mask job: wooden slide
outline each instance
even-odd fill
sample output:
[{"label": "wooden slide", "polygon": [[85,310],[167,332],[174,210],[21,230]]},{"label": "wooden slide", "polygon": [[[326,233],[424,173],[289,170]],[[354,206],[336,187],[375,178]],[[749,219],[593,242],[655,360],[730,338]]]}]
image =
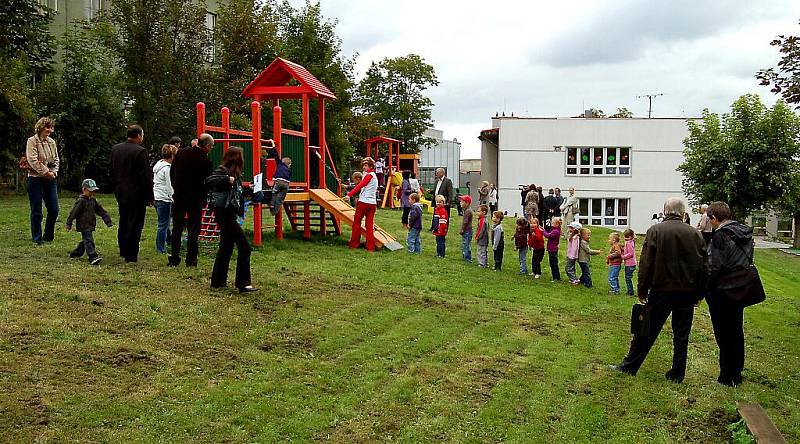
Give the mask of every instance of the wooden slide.
[{"label": "wooden slide", "polygon": [[[327,189],[310,189],[309,192],[311,198],[325,209],[333,214],[340,220],[352,227],[354,221],[355,209],[346,201]],[[374,233],[376,245],[378,248],[385,247],[391,251],[395,251],[404,248],[393,236],[377,225],[374,225]]]}]

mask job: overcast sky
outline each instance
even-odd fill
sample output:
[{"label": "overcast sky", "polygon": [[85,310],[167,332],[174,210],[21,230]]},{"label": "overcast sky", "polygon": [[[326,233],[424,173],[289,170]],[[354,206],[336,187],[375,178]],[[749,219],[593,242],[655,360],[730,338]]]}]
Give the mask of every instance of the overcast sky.
[{"label": "overcast sky", "polygon": [[534,1],[354,0],[321,0],[324,16],[338,19],[337,29],[346,55],[358,54],[357,75],[360,80],[371,61],[417,53],[435,68],[441,85],[428,91],[435,105],[433,112],[435,127],[444,130],[445,138],[462,141],[462,158],[480,158],[479,131],[491,127],[491,118],[497,112],[528,116],[564,117],[577,115],[585,108],[600,108],[610,115],[619,107],[626,107],[638,117],[647,117],[647,100],[636,98],[637,94],[664,93],[653,101],[653,117],[698,116],[704,107],[716,112],[725,112],[736,98],[747,92],[758,92],[769,105],[776,98],[753,77],[757,69],[774,66],[779,58],[777,50],[768,43],[780,33],[800,34],[800,0],[681,0],[659,1],[637,0],[574,0],[567,2]]}]

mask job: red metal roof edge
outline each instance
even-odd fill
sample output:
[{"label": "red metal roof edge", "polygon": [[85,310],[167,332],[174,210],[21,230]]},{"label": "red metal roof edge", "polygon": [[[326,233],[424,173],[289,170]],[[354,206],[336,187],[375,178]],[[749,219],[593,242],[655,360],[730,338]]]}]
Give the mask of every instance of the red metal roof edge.
[{"label": "red metal roof edge", "polygon": [[364,141],[364,143],[376,143],[386,142],[386,143],[390,142],[395,143],[395,142],[399,143],[402,141],[384,136],[376,136],[371,138]]},{"label": "red metal roof edge", "polygon": [[242,96],[248,97],[248,91],[253,88],[259,86],[286,86],[284,85],[260,85],[260,80],[275,70],[282,68],[287,71],[289,75],[303,85],[309,88],[315,95],[335,100],[336,96],[321,82],[303,66],[285,59],[279,57],[274,60],[263,70],[246,86],[242,92]]}]

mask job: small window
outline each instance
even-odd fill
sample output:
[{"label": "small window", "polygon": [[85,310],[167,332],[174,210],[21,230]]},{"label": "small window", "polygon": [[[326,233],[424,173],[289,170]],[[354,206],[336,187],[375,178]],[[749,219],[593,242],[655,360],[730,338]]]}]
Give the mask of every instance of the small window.
[{"label": "small window", "polygon": [[629,220],[628,214],[629,210],[629,199],[605,198],[592,198],[590,199],[579,199],[579,207],[580,211],[578,220],[583,224],[589,224],[598,226],[621,227],[628,226]]},{"label": "small window", "polygon": [[603,209],[602,199],[591,199],[591,204],[592,206],[591,211],[591,215],[594,216],[600,216],[604,213],[602,213]]},{"label": "small window", "polygon": [[604,158],[603,153],[604,150],[601,148],[594,148],[593,165],[603,165]]},{"label": "small window", "polygon": [[566,175],[591,175],[598,176],[611,175],[615,176],[622,175],[630,175],[631,171],[630,164],[630,148],[604,147],[567,147],[566,154]]},{"label": "small window", "polygon": [[620,152],[619,163],[621,165],[630,165],[630,148],[620,148]]},{"label": "small window", "polygon": [[[567,153],[567,165],[577,165],[577,148],[568,148]],[[575,174],[574,172],[571,174]]]},{"label": "small window", "polygon": [[590,149],[588,148],[581,148],[581,153],[580,164],[583,165],[589,165],[590,163]]},{"label": "small window", "polygon": [[607,148],[606,164],[609,165],[616,165],[617,163],[617,153],[616,155],[617,149],[615,148]]}]

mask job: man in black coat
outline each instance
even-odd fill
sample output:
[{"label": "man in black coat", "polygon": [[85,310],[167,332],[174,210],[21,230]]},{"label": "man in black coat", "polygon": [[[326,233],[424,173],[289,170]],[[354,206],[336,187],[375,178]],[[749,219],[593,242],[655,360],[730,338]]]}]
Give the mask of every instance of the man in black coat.
[{"label": "man in black coat", "polygon": [[665,221],[652,226],[647,230],[639,263],[638,282],[638,297],[649,317],[649,333],[634,335],[628,353],[619,366],[611,366],[613,370],[635,375],[647,356],[668,317],[672,314],[673,350],[672,368],[665,374],[667,380],[679,383],[684,379],[687,360],[688,341],[693,319],[694,305],[702,298],[707,280],[707,255],[705,242],[697,230],[681,221],[686,205],[678,198],[669,198],[664,206]]},{"label": "man in black coat", "polygon": [[145,219],[146,207],[154,202],[152,176],[147,151],[141,146],[144,136],[142,127],[138,125],[131,125],[128,129],[126,142],[115,145],[111,152],[111,165],[113,177],[116,185],[115,193],[120,213],[118,233],[118,242],[120,255],[127,262],[138,262],[139,244]]},{"label": "man in black coat", "polygon": [[447,212],[449,217],[451,206],[455,199],[455,195],[451,179],[445,176],[445,170],[442,168],[437,168],[435,172],[436,178],[436,182],[434,186],[433,200],[435,201],[436,196],[441,195],[445,198],[445,209]]},{"label": "man in black coat", "polygon": [[187,244],[186,265],[190,267],[197,266],[198,248],[198,239],[200,231],[202,211],[206,198],[205,179],[211,174],[213,166],[208,154],[214,145],[214,140],[211,135],[204,133],[198,139],[198,145],[180,151],[176,154],[170,169],[170,177],[173,190],[173,228],[171,240],[171,254],[168,259],[168,265],[177,266],[181,260],[181,245],[184,226],[187,230]]},{"label": "man in black coat", "polygon": [[545,211],[544,216],[548,221],[554,217],[561,217],[560,208],[560,203],[558,199],[554,194],[554,189],[549,189],[549,193],[547,197],[545,197],[543,203]]}]

